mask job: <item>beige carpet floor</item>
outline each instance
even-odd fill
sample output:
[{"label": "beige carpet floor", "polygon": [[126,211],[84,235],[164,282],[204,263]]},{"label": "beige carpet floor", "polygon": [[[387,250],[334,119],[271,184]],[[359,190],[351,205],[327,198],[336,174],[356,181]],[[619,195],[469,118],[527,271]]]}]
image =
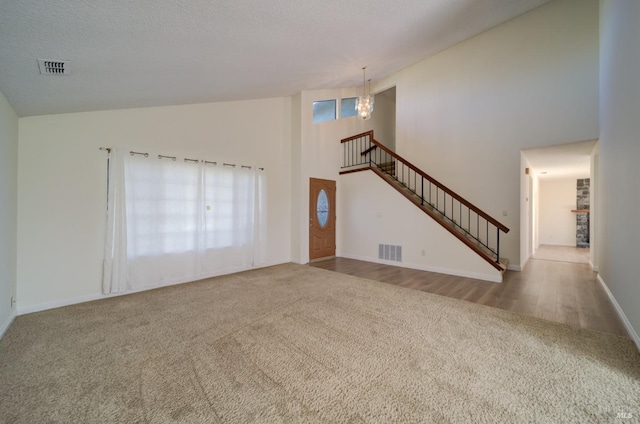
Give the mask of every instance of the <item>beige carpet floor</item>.
[{"label": "beige carpet floor", "polygon": [[[290,264],[57,309],[18,317],[0,342],[0,421],[4,423],[162,423],[329,422],[350,423],[431,422],[435,423],[562,422],[589,423],[635,421],[640,417],[640,356],[629,339],[554,323],[470,303],[305,266]],[[619,413],[632,419],[617,419]]]}]

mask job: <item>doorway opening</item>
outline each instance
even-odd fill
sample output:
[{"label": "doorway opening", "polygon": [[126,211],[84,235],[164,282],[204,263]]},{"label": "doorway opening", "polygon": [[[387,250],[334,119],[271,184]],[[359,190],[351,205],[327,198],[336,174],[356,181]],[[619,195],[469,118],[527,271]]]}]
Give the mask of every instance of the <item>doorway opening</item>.
[{"label": "doorway opening", "polygon": [[595,207],[596,192],[595,181],[597,165],[597,140],[592,140],[547,147],[523,150],[521,160],[525,171],[521,181],[521,263],[523,267],[529,259],[546,260],[580,263],[589,263],[596,270],[594,229],[595,221]]}]

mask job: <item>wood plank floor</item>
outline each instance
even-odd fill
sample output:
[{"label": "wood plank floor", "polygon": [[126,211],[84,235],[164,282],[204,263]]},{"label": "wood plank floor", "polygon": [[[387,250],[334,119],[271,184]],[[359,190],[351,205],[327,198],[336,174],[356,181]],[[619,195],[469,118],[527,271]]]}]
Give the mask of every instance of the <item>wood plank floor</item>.
[{"label": "wood plank floor", "polygon": [[584,264],[532,259],[522,272],[507,271],[502,284],[461,277],[342,258],[334,258],[308,264],[311,266],[445,296],[490,306],[566,324],[577,327],[612,333],[628,337],[626,332],[606,294],[588,265]]},{"label": "wood plank floor", "polygon": [[583,263],[588,264],[590,257],[590,248],[580,248],[564,246],[540,245],[533,256],[534,259],[551,260],[565,262]]}]

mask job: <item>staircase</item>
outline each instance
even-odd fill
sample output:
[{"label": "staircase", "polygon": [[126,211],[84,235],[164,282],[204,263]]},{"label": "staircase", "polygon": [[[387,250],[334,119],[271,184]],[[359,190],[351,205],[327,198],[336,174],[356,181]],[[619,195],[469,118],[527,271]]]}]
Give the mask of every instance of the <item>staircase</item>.
[{"label": "staircase", "polygon": [[504,272],[507,267],[507,260],[500,257],[500,234],[509,232],[508,228],[409,162],[374,139],[373,130],[341,140],[343,148],[343,164],[341,174],[371,170],[424,212],[441,225],[500,272]]}]

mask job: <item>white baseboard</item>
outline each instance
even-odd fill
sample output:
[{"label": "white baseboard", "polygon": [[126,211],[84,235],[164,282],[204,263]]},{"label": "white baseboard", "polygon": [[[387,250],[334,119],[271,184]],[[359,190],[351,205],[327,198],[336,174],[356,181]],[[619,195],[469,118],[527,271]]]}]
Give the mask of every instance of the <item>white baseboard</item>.
[{"label": "white baseboard", "polygon": [[508,270],[517,271],[521,272],[526,266],[529,261],[533,255],[531,255],[531,256],[524,259],[524,261],[523,262],[521,257],[521,263],[519,264],[513,264],[513,268],[511,268],[512,265],[510,264],[509,263],[507,268]]},{"label": "white baseboard", "polygon": [[18,314],[17,315],[17,310],[15,307],[7,318],[2,324],[0,327],[0,339],[2,339],[14,320]]},{"label": "white baseboard", "polygon": [[502,283],[502,274],[496,270],[496,274],[486,274],[453,269],[430,266],[422,264],[416,264],[404,262],[398,262],[378,259],[378,258],[365,257],[357,255],[342,254],[341,257],[351,259],[388,265],[414,269],[463,277],[483,280],[498,283]]},{"label": "white baseboard", "polygon": [[37,304],[22,306],[21,307],[18,301],[17,314],[22,315],[62,307],[96,300],[108,297],[100,293],[96,293],[92,294],[86,295],[76,297],[45,302]]},{"label": "white baseboard", "polygon": [[599,267],[593,264],[591,260],[589,260],[589,264],[592,270],[592,271],[597,272],[599,272]]},{"label": "white baseboard", "polygon": [[607,294],[630,337],[634,342],[638,350],[640,351],[640,338],[628,319],[621,308],[617,301],[602,278],[600,274],[598,274],[597,278],[600,283]]},{"label": "white baseboard", "polygon": [[289,262],[280,262],[276,263],[267,263],[259,266],[246,269],[241,269],[234,271],[229,271],[222,274],[217,274],[198,278],[198,280],[173,282],[161,285],[137,289],[120,293],[104,294],[100,292],[64,299],[55,300],[32,305],[20,306],[19,301],[17,307],[17,315],[21,315],[38,312],[81,303],[114,297],[137,293],[139,292],[161,288],[179,284],[184,284],[225,275],[278,265]]},{"label": "white baseboard", "polygon": [[567,243],[546,242],[545,242],[540,242],[539,246],[551,246],[570,247],[576,247],[575,243],[576,242],[567,244]]}]

